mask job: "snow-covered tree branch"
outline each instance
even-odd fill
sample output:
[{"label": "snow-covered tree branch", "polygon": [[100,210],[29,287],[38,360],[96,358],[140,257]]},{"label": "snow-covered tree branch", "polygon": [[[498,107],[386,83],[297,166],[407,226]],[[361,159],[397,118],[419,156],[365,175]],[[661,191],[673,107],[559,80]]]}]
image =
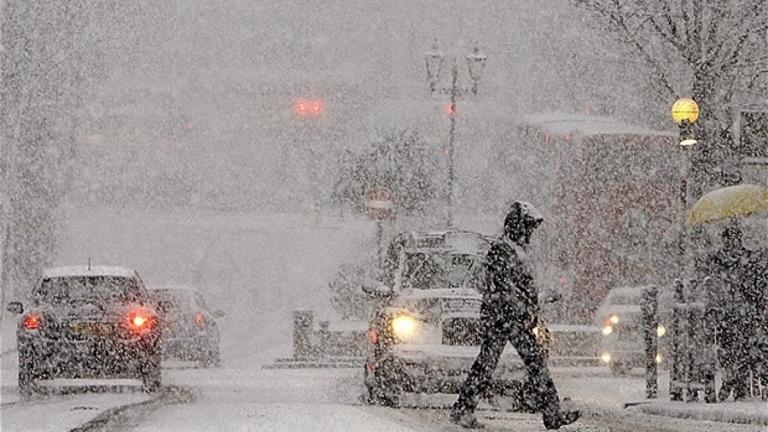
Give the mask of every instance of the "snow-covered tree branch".
[{"label": "snow-covered tree branch", "polygon": [[702,113],[698,131],[702,144],[697,163],[701,179],[705,184],[712,180],[702,173],[727,164],[730,143],[726,132],[731,122],[730,114],[734,106],[743,102],[742,95],[768,76],[761,77],[758,72],[768,67],[768,59],[765,54],[768,47],[768,0],[718,0],[706,1],[684,0],[680,1],[660,0],[570,0],[576,6],[591,12],[596,18],[607,39],[617,40],[641,58],[657,72],[656,80],[666,91],[659,103],[668,106],[677,96],[690,95],[699,103]]}]

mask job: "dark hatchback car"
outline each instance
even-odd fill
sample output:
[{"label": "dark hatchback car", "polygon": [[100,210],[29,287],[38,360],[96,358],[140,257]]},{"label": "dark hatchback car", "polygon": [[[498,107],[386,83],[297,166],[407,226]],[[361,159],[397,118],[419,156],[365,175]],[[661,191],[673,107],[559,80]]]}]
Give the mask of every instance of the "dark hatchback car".
[{"label": "dark hatchback car", "polygon": [[193,288],[185,286],[164,286],[150,288],[150,295],[160,314],[162,333],[162,348],[165,358],[171,358],[198,362],[203,366],[219,366],[221,359],[219,346],[220,338],[219,329],[215,319],[223,317],[224,313],[219,310],[211,311],[208,307],[201,294]]},{"label": "dark hatchback car", "polygon": [[27,395],[39,390],[38,384],[40,380],[60,378],[122,378],[141,379],[143,391],[156,392],[161,386],[161,355],[159,341],[160,335],[156,310],[151,306],[145,286],[135,270],[118,267],[75,266],[45,269],[43,276],[33,289],[31,305],[26,310],[20,302],[10,302],[8,310],[22,314],[17,327],[17,345],[19,361],[18,379],[20,392]]}]

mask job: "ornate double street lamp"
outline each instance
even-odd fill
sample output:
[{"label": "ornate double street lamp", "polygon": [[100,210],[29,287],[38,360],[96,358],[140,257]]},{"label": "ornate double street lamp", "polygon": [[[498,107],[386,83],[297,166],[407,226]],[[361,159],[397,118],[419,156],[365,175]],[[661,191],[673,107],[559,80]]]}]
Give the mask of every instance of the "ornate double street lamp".
[{"label": "ornate double street lamp", "polygon": [[471,88],[463,88],[458,86],[458,63],[455,56],[451,58],[451,87],[438,88],[438,81],[445,62],[445,55],[440,51],[436,41],[430,51],[425,54],[425,59],[429,89],[432,94],[437,92],[450,95],[450,104],[447,110],[450,118],[449,140],[448,147],[448,165],[447,204],[447,227],[453,227],[453,216],[454,162],[454,142],[457,107],[457,98],[468,93],[476,96],[478,89],[478,83],[481,78],[487,58],[481,51],[479,47],[475,46],[472,53],[465,56],[469,76],[472,82]]}]

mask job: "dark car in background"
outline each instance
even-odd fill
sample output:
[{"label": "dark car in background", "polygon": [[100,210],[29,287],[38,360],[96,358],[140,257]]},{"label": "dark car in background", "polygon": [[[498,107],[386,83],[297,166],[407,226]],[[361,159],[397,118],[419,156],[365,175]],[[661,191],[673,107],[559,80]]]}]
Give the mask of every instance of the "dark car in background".
[{"label": "dark car in background", "polygon": [[119,267],[89,266],[48,268],[32,291],[31,304],[27,307],[18,302],[9,303],[9,311],[22,314],[17,327],[17,345],[19,362],[18,381],[20,393],[27,395],[39,390],[40,380],[62,378],[126,378],[141,379],[144,391],[155,392],[161,387],[160,335],[157,312],[151,304],[144,284],[135,270]]},{"label": "dark car in background", "polygon": [[168,358],[199,362],[203,366],[217,366],[221,363],[220,348],[220,336],[219,329],[216,319],[224,316],[223,312],[219,310],[211,311],[200,292],[191,287],[179,285],[154,287],[150,289],[150,295],[160,314],[162,333],[162,350],[164,357]]}]

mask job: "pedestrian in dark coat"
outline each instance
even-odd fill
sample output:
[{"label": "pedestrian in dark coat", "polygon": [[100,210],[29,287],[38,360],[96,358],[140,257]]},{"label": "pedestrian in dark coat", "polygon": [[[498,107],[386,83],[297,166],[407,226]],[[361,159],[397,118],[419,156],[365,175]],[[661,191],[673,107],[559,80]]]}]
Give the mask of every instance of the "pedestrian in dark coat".
[{"label": "pedestrian in dark coat", "polygon": [[751,353],[750,365],[755,374],[756,380],[762,388],[762,400],[768,400],[768,249],[763,248],[751,251],[748,270],[749,274],[746,295],[748,303],[748,319],[751,325],[750,339],[748,343]]},{"label": "pedestrian in dark coat", "polygon": [[723,246],[710,257],[711,273],[716,285],[717,301],[721,305],[718,319],[717,338],[720,350],[719,357],[723,378],[722,384],[718,394],[718,400],[725,401],[733,392],[734,400],[740,400],[746,397],[747,393],[750,366],[750,336],[754,331],[754,324],[750,318],[751,312],[748,289],[749,283],[750,252],[743,247],[741,229],[736,224],[725,227],[721,235]]},{"label": "pedestrian in dark coat", "polygon": [[500,357],[508,341],[514,346],[525,365],[534,393],[535,403],[542,411],[544,424],[547,429],[558,429],[562,426],[575,422],[579,416],[579,411],[561,411],[558,395],[550,374],[540,345],[534,333],[539,311],[538,294],[529,260],[526,252],[532,233],[544,220],[529,203],[515,201],[504,221],[504,233],[501,238],[493,243],[486,257],[486,284],[481,311],[484,333],[479,353],[472,366],[451,413],[451,421],[467,428],[483,428],[474,415],[479,396],[487,392]]}]

